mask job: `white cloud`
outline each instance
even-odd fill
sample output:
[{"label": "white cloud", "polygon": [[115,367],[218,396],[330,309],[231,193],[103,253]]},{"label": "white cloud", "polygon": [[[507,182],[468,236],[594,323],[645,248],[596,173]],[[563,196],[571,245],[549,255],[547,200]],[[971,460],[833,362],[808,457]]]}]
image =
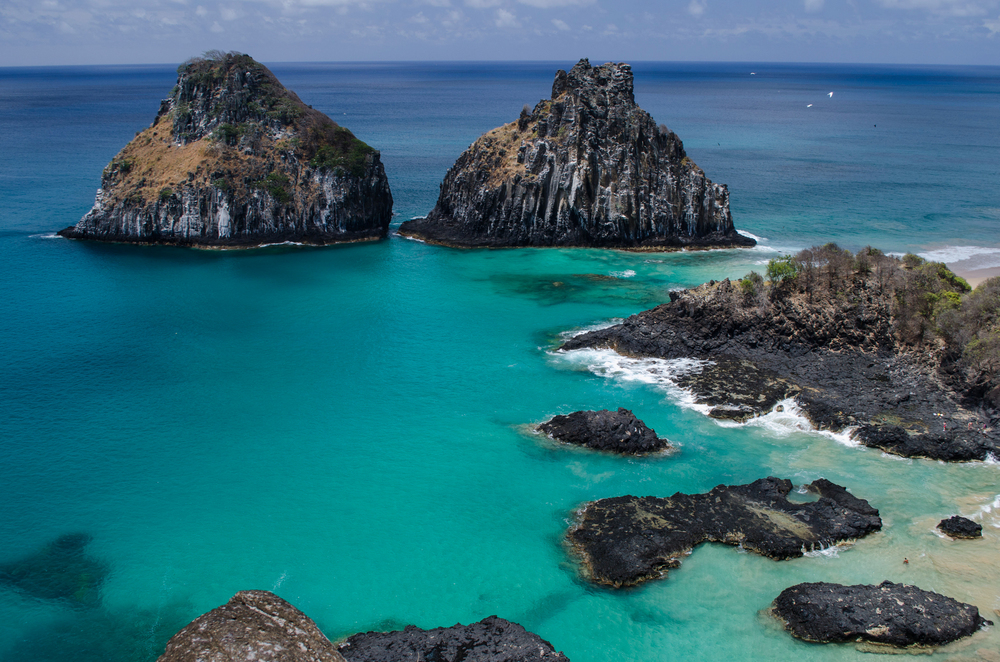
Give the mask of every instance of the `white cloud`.
[{"label": "white cloud", "polygon": [[990,32],[990,37],[993,37],[995,34],[1000,33],[1000,15],[994,20],[985,20],[983,24]]},{"label": "white cloud", "polygon": [[502,0],[465,0],[465,4],[470,7],[480,9],[493,7],[502,4]]},{"label": "white cloud", "polygon": [[231,21],[235,20],[241,16],[241,13],[237,10],[233,8],[225,7],[220,7],[219,12],[222,19],[226,21]]},{"label": "white cloud", "polygon": [[451,5],[450,0],[422,0],[417,4],[424,4],[436,7],[450,7]]},{"label": "white cloud", "polygon": [[497,10],[495,24],[499,28],[509,28],[518,27],[517,16],[512,12],[502,8]]},{"label": "white cloud", "polygon": [[429,19],[425,16],[424,16],[423,12],[419,12],[417,15],[413,16],[409,19],[410,22],[418,24],[425,24],[429,23]]},{"label": "white cloud", "polygon": [[878,0],[878,3],[884,7],[892,9],[915,10],[924,10],[932,13],[963,17],[984,15],[987,11],[985,4],[993,5],[996,3],[970,0]]},{"label": "white cloud", "polygon": [[596,0],[516,0],[522,4],[543,9],[560,7],[577,6],[585,6],[593,4]]},{"label": "white cloud", "polygon": [[696,17],[701,16],[704,12],[706,8],[706,3],[702,0],[692,0],[688,6],[687,10],[689,14]]},{"label": "white cloud", "polygon": [[206,16],[208,14],[208,10],[203,6],[199,5],[196,9],[195,12],[197,16],[202,17]]},{"label": "white cloud", "polygon": [[558,30],[565,31],[570,31],[571,29],[568,24],[563,21],[559,19],[552,19],[552,23]]},{"label": "white cloud", "polygon": [[216,21],[217,22],[213,22],[212,26],[210,28],[211,31],[215,33],[220,33],[224,32],[224,28]]},{"label": "white cloud", "polygon": [[815,12],[819,11],[823,8],[824,4],[824,0],[804,0],[804,9],[808,12]]}]

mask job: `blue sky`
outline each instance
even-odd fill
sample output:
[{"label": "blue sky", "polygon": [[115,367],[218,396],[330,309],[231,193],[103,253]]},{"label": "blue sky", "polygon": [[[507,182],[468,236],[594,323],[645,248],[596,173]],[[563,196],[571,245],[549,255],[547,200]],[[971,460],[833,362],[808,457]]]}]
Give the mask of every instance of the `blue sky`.
[{"label": "blue sky", "polygon": [[594,60],[854,62],[1000,65],[1000,0],[677,0],[361,0],[0,0],[0,66],[79,64],[176,63],[209,49],[240,50],[262,61],[451,60],[574,60],[586,56]]}]

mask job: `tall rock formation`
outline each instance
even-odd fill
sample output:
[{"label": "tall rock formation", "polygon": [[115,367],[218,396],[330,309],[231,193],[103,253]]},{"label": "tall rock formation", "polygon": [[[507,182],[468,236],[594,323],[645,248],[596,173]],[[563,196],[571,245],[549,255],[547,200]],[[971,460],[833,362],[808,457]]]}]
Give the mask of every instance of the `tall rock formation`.
[{"label": "tall rock formation", "polygon": [[383,238],[386,234],[392,211],[392,197],[379,153],[323,114],[304,104],[296,94],[284,88],[270,71],[247,55],[212,52],[179,66],[177,86],[162,104],[152,126],[140,132],[105,168],[93,209],[75,226],[59,232],[66,237],[120,242],[235,247],[282,241],[322,244]]},{"label": "tall rock formation", "polygon": [[712,183],[686,155],[680,139],[635,104],[631,66],[611,63],[594,67],[584,58],[568,72],[557,71],[550,100],[541,100],[529,114],[526,106],[518,120],[487,132],[460,156],[443,181],[437,205],[426,218],[407,221],[399,229],[400,234],[441,244],[466,247],[549,246],[583,246],[646,249],[751,246],[756,242],[737,233],[732,224],[727,186]]}]

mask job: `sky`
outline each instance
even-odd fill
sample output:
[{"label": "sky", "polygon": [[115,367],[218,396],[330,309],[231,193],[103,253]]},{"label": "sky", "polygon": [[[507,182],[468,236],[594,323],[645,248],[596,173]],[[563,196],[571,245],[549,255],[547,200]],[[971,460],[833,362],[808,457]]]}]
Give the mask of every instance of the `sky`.
[{"label": "sky", "polygon": [[79,64],[176,64],[210,49],[243,51],[264,62],[442,60],[521,60],[574,61],[578,59],[642,61],[847,62],[921,64],[1000,64],[1000,0],[462,0],[0,0],[0,67]]}]

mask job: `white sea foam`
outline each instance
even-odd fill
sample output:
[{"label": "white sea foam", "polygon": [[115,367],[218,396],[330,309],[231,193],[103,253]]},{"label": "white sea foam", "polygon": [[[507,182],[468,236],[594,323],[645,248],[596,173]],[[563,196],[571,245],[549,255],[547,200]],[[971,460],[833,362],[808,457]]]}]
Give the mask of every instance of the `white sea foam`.
[{"label": "white sea foam", "polygon": [[30,235],[31,238],[50,239],[63,239],[65,238],[54,232],[44,233]]},{"label": "white sea foam", "polygon": [[624,279],[631,278],[636,276],[636,271],[628,269],[630,270],[617,271],[613,271],[608,274],[611,276],[617,278]]},{"label": "white sea foam", "polygon": [[303,246],[307,245],[301,242],[287,241],[279,242],[272,243],[262,244],[255,248],[263,248],[281,246]]},{"label": "white sea foam", "polygon": [[589,332],[611,327],[623,322],[623,318],[611,318],[611,319],[585,326],[565,331],[559,334],[559,338],[563,343],[575,337]]},{"label": "white sea foam", "polygon": [[759,243],[767,240],[767,238],[761,237],[747,231],[739,229],[737,229],[736,232],[742,236],[747,237],[753,239]]},{"label": "white sea foam", "polygon": [[1000,267],[1000,247],[970,246],[946,246],[941,248],[918,253],[919,256],[930,261],[943,262],[954,268],[962,270],[973,270]]},{"label": "white sea foam", "polygon": [[829,558],[839,558],[839,549],[847,544],[844,543],[824,547],[822,545],[818,548],[814,547],[807,550],[803,544],[802,552],[804,556],[812,558],[822,557]]},{"label": "white sea foam", "polygon": [[664,392],[681,405],[706,413],[710,410],[709,406],[695,404],[693,394],[676,386],[676,380],[683,375],[700,372],[707,365],[713,365],[710,361],[685,358],[681,359],[633,358],[623,356],[611,349],[587,349],[553,352],[558,358],[572,365],[588,370],[594,374],[624,383],[641,383],[650,385]]},{"label": "white sea foam", "polygon": [[287,578],[288,573],[286,572],[282,572],[278,579],[275,582],[271,590],[274,591],[281,587],[281,586]]}]

